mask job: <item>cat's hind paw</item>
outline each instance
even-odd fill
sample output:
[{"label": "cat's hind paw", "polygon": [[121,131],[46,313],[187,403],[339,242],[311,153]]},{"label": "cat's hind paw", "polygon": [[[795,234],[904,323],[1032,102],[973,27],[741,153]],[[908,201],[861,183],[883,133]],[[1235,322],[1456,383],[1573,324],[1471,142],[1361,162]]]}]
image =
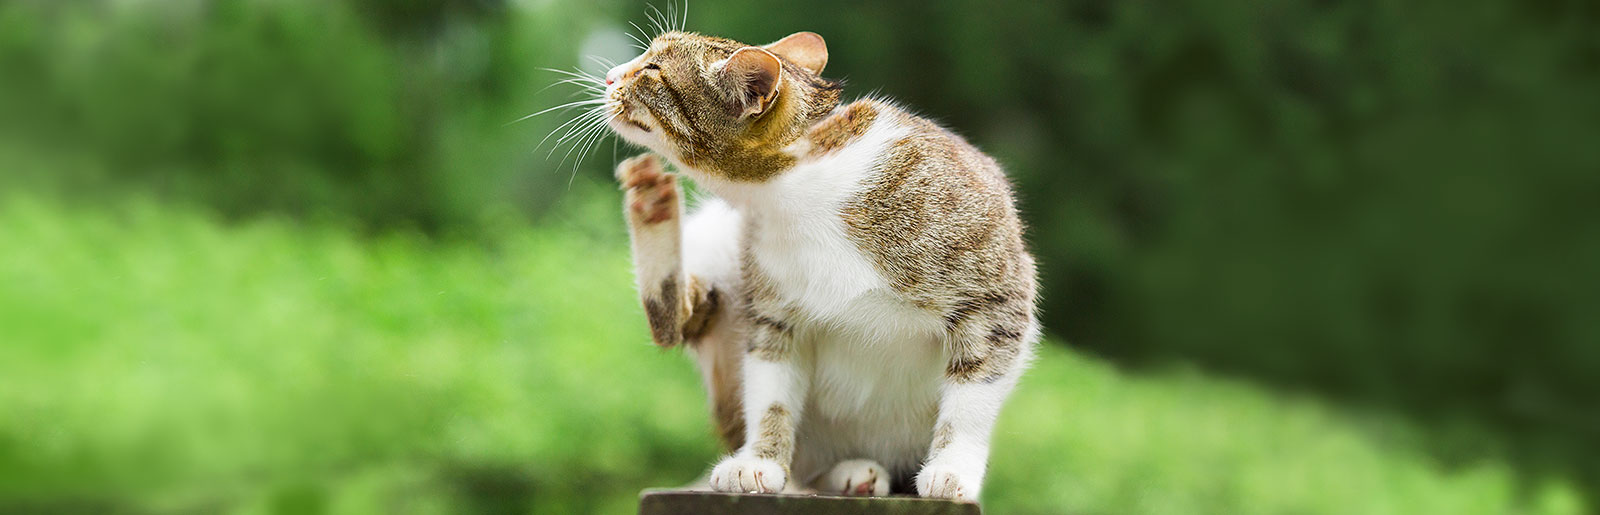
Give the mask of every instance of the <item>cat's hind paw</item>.
[{"label": "cat's hind paw", "polygon": [[820,479],[818,486],[822,493],[850,496],[884,496],[889,494],[890,476],[886,469],[875,461],[864,459],[841,461]]},{"label": "cat's hind paw", "polygon": [[955,468],[936,464],[929,464],[923,468],[916,478],[916,488],[919,496],[929,498],[941,498],[964,502],[978,502],[979,480],[975,479],[968,474],[964,474]]},{"label": "cat's hind paw", "polygon": [[750,493],[776,493],[781,491],[786,483],[787,475],[784,467],[774,460],[735,455],[727,458],[714,467],[710,476],[710,486],[715,490],[721,492]]}]

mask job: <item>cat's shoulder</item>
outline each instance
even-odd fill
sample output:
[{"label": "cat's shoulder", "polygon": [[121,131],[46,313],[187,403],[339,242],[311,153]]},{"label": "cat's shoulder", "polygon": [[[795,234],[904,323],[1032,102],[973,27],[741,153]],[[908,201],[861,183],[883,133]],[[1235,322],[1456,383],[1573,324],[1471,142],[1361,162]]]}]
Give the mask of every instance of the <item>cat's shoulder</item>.
[{"label": "cat's shoulder", "polygon": [[889,103],[878,99],[861,99],[837,108],[810,128],[803,139],[805,144],[803,149],[805,157],[816,158],[834,153],[852,144],[860,142],[874,126],[892,126],[900,124],[898,119],[903,111]]},{"label": "cat's shoulder", "polygon": [[802,155],[807,158],[818,159],[864,144],[879,147],[877,151],[892,155],[890,165],[926,164],[941,168],[953,167],[974,171],[999,171],[996,162],[961,136],[930,119],[917,114],[897,103],[884,98],[868,97],[840,106],[811,127],[803,138]]}]

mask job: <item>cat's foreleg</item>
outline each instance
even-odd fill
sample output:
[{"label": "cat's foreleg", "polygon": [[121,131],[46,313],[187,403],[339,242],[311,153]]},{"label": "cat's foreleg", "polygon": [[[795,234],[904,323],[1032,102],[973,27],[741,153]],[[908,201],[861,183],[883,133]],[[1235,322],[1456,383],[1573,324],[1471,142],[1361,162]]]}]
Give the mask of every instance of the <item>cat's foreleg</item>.
[{"label": "cat's foreleg", "polygon": [[716,306],[716,298],[702,281],[685,273],[682,263],[681,195],[675,177],[666,173],[659,158],[648,153],[624,160],[617,168],[616,176],[624,189],[624,209],[631,241],[637,286],[654,342],[659,346],[670,347],[699,332]]},{"label": "cat's foreleg", "polygon": [[942,385],[937,417],[927,459],[915,479],[919,496],[977,502],[985,475],[992,429],[1004,401],[1016,384],[1032,353],[1032,343],[1038,333],[1028,307],[1020,305],[1009,308],[1000,305],[992,312],[952,324],[949,343],[950,356]]},{"label": "cat's foreleg", "polygon": [[781,309],[774,308],[775,300],[761,287],[762,279],[747,267],[745,277],[754,286],[747,286],[751,298],[748,315],[752,323],[750,341],[743,363],[743,404],[746,432],[745,445],[733,455],[726,458],[713,469],[710,480],[713,489],[725,492],[775,493],[783,490],[788,482],[795,448],[795,435],[805,397],[809,388],[809,379],[801,370],[792,327]]}]

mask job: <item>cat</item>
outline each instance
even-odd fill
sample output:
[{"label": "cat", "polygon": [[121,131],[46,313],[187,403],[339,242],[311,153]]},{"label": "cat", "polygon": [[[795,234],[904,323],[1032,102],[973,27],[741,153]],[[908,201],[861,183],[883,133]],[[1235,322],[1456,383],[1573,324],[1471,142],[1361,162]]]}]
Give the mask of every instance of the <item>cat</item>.
[{"label": "cat", "polygon": [[[841,104],[842,84],[820,76],[829,56],[823,37],[803,31],[762,47],[678,30],[654,37],[640,56],[607,72],[601,101],[606,124],[622,139],[650,150],[618,165],[640,299],[656,345],[689,347],[707,384],[719,437],[732,453],[714,466],[707,480],[716,491],[771,493],[809,491],[845,495],[887,495],[893,492],[976,503],[984,480],[994,419],[1029,362],[1038,338],[1035,262],[1027,250],[1010,185],[998,163],[959,136],[886,100],[871,97]],[[715,196],[685,216],[678,181],[657,155]]]}]

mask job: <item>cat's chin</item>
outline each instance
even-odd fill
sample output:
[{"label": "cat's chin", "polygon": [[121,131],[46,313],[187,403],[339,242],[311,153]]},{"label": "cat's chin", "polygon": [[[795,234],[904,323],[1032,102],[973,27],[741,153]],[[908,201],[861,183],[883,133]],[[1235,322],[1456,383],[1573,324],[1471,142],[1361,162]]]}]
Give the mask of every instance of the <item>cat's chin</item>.
[{"label": "cat's chin", "polygon": [[635,122],[615,117],[607,123],[614,133],[624,141],[659,152],[660,140],[655,135],[654,131]]},{"label": "cat's chin", "polygon": [[609,124],[614,134],[626,142],[649,150],[663,156],[670,156],[666,144],[657,137],[655,131],[643,130],[631,122],[614,119]]}]

